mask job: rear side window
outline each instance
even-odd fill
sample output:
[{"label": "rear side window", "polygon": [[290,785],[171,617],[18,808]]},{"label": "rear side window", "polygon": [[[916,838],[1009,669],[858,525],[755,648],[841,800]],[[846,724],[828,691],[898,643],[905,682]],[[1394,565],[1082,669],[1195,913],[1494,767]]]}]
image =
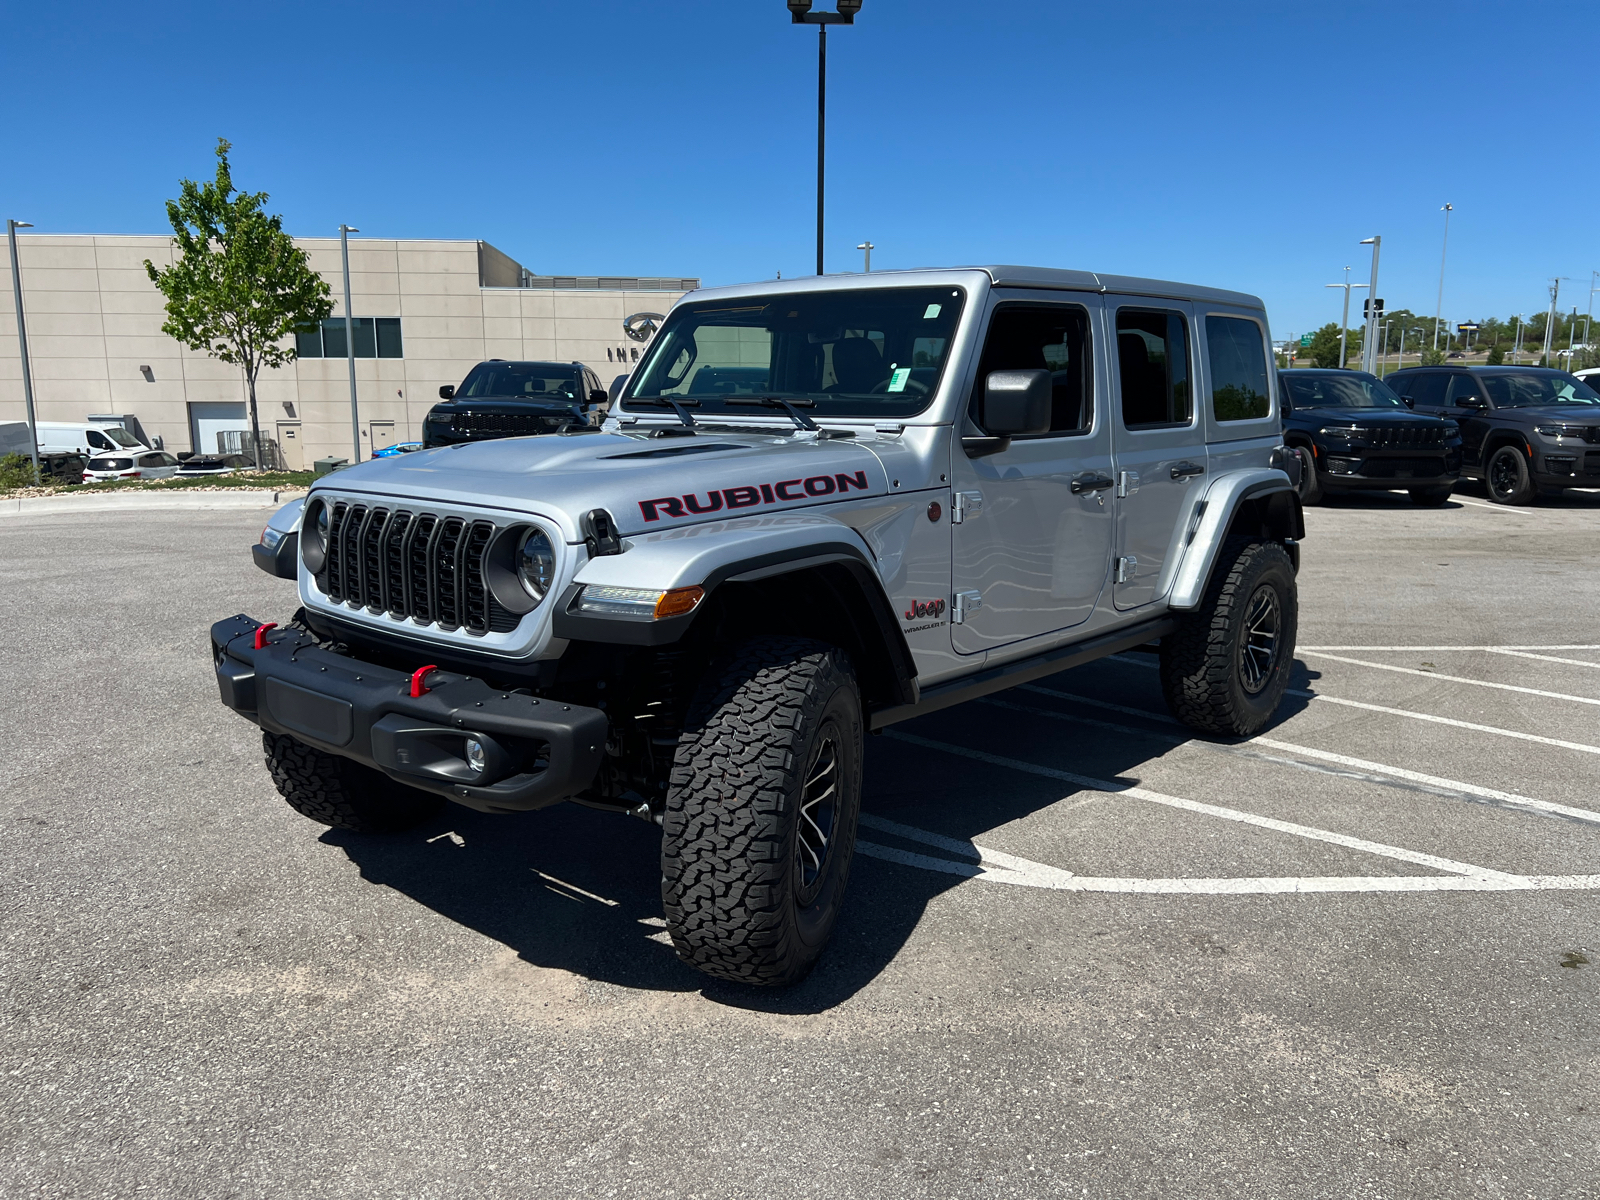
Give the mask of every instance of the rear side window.
[{"label": "rear side window", "polygon": [[1124,427],[1131,429],[1188,424],[1193,416],[1186,319],[1176,311],[1123,308],[1117,312],[1116,329]]},{"label": "rear side window", "polygon": [[1207,316],[1205,322],[1213,414],[1218,422],[1240,421],[1265,418],[1271,410],[1267,366],[1261,329],[1254,321],[1242,318]]},{"label": "rear side window", "polygon": [[979,416],[984,383],[991,371],[1045,369],[1052,375],[1052,401],[1051,434],[1085,433],[1092,424],[1092,376],[1090,366],[1088,313],[1076,305],[1007,305],[999,307],[992,317],[976,381],[973,414]]}]

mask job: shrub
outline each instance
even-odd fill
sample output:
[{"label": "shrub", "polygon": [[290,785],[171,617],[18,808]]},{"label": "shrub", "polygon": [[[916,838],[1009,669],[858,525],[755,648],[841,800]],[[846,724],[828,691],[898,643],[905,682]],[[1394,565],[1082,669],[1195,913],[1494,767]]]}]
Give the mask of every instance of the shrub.
[{"label": "shrub", "polygon": [[38,479],[30,456],[17,453],[13,453],[0,458],[0,491],[37,485]]}]

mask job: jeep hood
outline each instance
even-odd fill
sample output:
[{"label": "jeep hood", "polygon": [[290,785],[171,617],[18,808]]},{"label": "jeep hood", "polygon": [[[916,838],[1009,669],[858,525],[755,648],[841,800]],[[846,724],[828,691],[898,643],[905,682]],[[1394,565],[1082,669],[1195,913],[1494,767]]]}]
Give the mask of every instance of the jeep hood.
[{"label": "jeep hood", "polygon": [[311,495],[325,490],[397,502],[439,502],[544,516],[560,524],[568,542],[582,540],[581,517],[595,508],[608,510],[625,536],[653,532],[736,515],[761,515],[888,493],[889,483],[883,463],[867,441],[704,431],[692,436],[649,437],[647,432],[557,434],[467,443],[366,462],[318,480]]}]

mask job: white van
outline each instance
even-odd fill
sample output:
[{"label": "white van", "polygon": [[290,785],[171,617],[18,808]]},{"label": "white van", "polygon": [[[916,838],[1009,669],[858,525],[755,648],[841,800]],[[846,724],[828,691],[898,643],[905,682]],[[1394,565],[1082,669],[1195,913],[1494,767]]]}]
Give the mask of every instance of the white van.
[{"label": "white van", "polygon": [[38,446],[40,454],[81,454],[89,456],[111,451],[135,449],[151,449],[120,425],[93,423],[38,422],[37,426]]}]

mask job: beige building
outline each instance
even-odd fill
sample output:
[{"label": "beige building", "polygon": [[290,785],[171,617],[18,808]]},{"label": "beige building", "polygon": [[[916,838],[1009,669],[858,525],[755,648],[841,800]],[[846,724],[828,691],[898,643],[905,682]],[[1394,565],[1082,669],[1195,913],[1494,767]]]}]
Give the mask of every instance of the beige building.
[{"label": "beige building", "polygon": [[[645,345],[626,334],[623,321],[633,313],[662,313],[698,279],[536,276],[484,241],[356,239],[349,242],[362,458],[385,445],[421,439],[422,421],[442,384],[458,384],[475,363],[490,358],[583,362],[605,383],[630,369]],[[143,269],[145,258],[163,267],[174,255],[168,236],[18,235],[18,256],[38,421],[82,421],[91,416],[131,414],[170,451],[216,451],[248,427],[240,370],[188,349],[161,332],[163,300]],[[350,457],[352,445],[341,264],[338,238],[296,238],[332,289],[335,316],[321,331],[299,338],[300,358],[284,368],[262,370],[257,391],[262,433],[275,442],[286,465],[298,468],[324,456]],[[26,419],[12,288],[0,288],[0,422]]]}]

